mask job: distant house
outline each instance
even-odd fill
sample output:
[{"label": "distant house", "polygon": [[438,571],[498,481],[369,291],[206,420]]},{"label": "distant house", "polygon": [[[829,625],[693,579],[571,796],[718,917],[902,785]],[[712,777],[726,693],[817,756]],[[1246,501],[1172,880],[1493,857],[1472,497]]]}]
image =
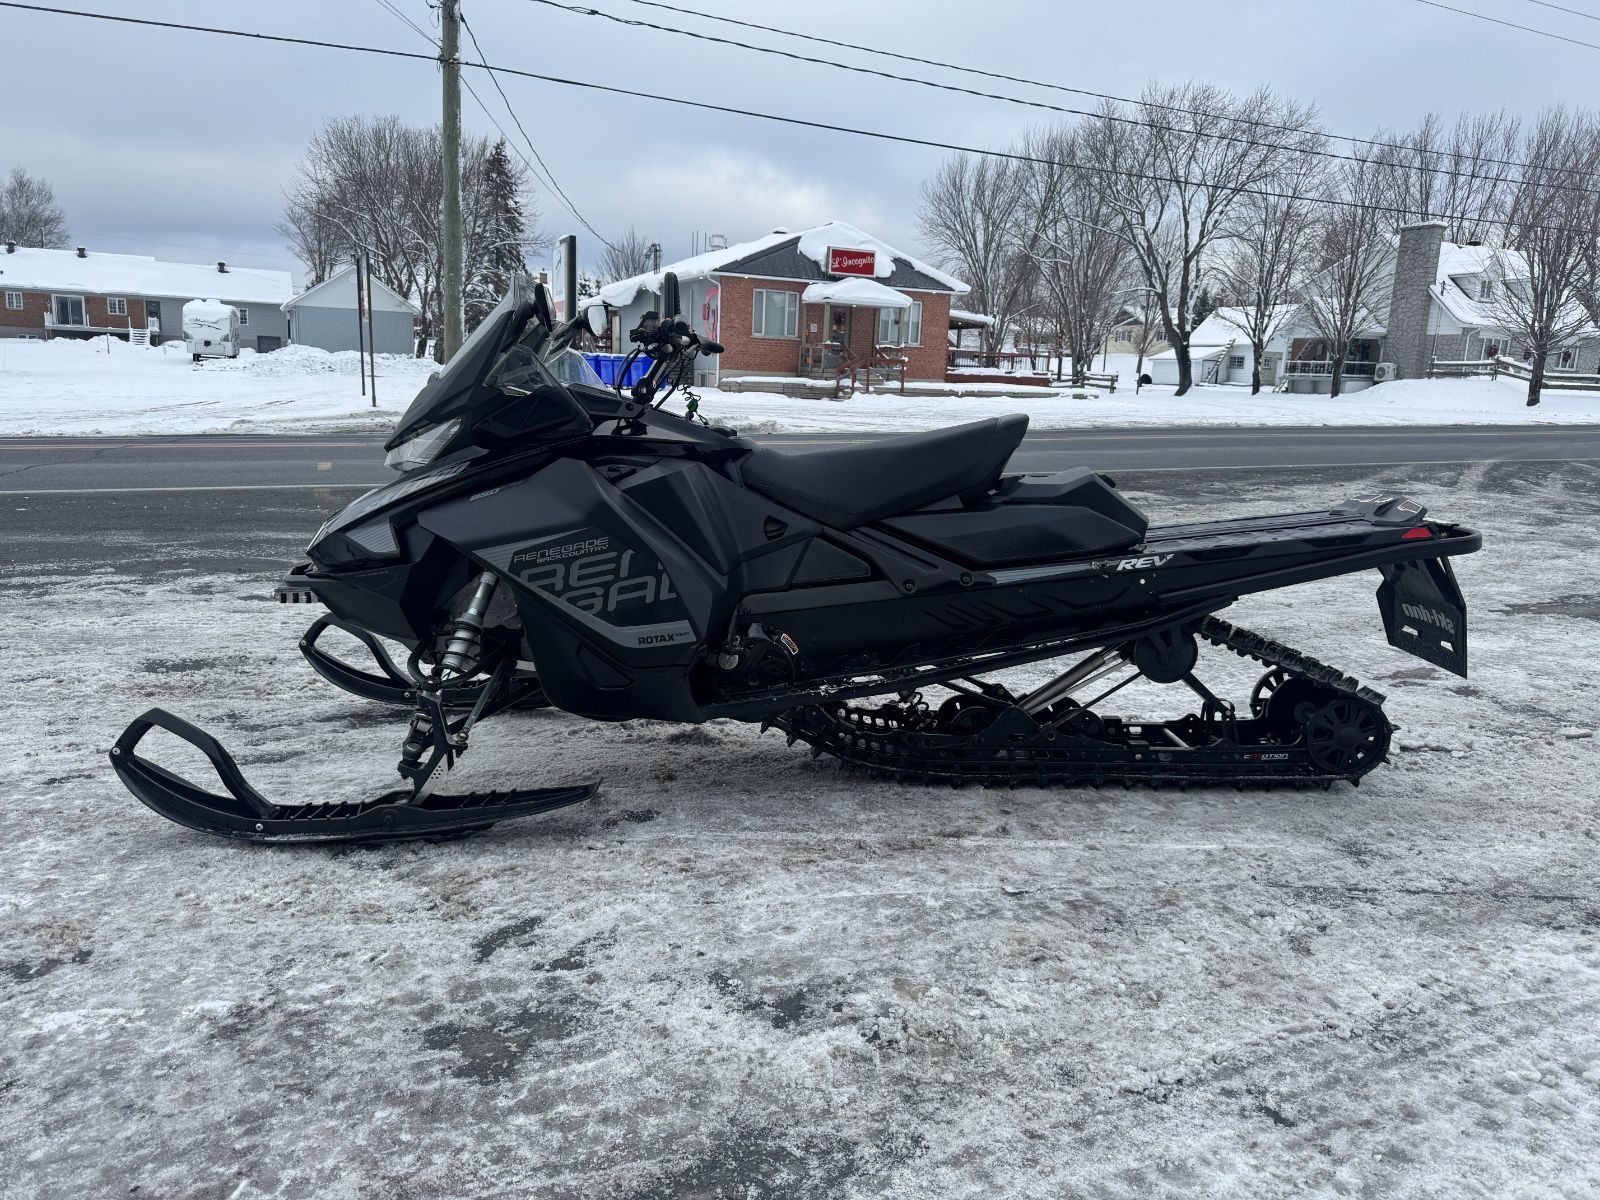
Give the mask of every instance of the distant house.
[{"label": "distant house", "polygon": [[1132,306],[1120,310],[1108,328],[1106,342],[1109,353],[1126,354],[1139,354],[1143,344],[1143,353],[1147,357],[1160,353],[1168,348],[1164,336],[1164,328],[1159,313]]},{"label": "distant house", "polygon": [[[360,350],[366,329],[358,314],[355,268],[351,264],[328,278],[282,304],[290,337],[295,344],[312,346],[331,351]],[[378,353],[411,354],[415,351],[415,322],[420,313],[420,307],[373,277],[372,282],[372,340]]]},{"label": "distant house", "polygon": [[[1513,333],[1497,325],[1492,302],[1494,288],[1524,284],[1527,274],[1526,262],[1518,252],[1446,241],[1444,221],[1423,221],[1398,230],[1385,250],[1384,285],[1373,299],[1373,311],[1361,314],[1358,332],[1344,369],[1346,391],[1373,385],[1384,363],[1394,378],[1423,378],[1434,361],[1480,361],[1503,356],[1525,361],[1531,355]],[[1286,386],[1293,390],[1326,391],[1331,368],[1327,348],[1307,322],[1297,316],[1291,324]],[[1546,361],[1547,370],[1593,373],[1600,369],[1600,332],[1589,328],[1567,345],[1555,348]]]},{"label": "distant house", "polygon": [[287,320],[280,306],[294,294],[289,272],[233,267],[221,260],[213,266],[163,261],[152,257],[91,251],[82,245],[73,250],[28,248],[7,242],[0,257],[0,338],[84,338],[108,334],[126,339],[135,331],[149,331],[153,341],[182,338],[182,308],[190,300],[216,299],[239,310],[241,345],[262,351],[278,349],[288,341]]},{"label": "distant house", "polygon": [[795,232],[781,227],[749,241],[717,249],[603,286],[598,297],[614,309],[612,345],[628,349],[627,335],[646,310],[660,310],[664,272],[673,271],[680,281],[682,315],[698,331],[726,347],[721,357],[703,361],[702,383],[753,375],[833,377],[841,371],[886,360],[903,361],[906,379],[942,380],[946,373],[951,300],[970,291],[966,284],[846,223],[830,222]]},{"label": "distant house", "polygon": [[[1198,384],[1249,385],[1253,379],[1254,355],[1250,341],[1244,330],[1251,321],[1255,310],[1244,307],[1223,307],[1214,311],[1192,330],[1189,341],[1192,380]],[[1274,387],[1280,380],[1290,348],[1297,305],[1281,305],[1274,310],[1271,327],[1274,334],[1267,340],[1262,360],[1261,381],[1264,388]],[[1155,384],[1177,385],[1178,380],[1176,352],[1169,347],[1149,356],[1147,371]]]}]

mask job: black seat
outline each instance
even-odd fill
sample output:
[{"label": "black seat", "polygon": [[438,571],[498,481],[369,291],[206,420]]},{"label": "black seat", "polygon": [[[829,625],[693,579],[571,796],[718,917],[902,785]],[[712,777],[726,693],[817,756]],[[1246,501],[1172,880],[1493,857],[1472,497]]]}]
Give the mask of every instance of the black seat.
[{"label": "black seat", "polygon": [[1027,415],[1009,415],[925,433],[905,435],[835,448],[797,452],[770,447],[758,447],[742,463],[742,474],[746,485],[797,511],[833,527],[848,529],[916,509],[939,500],[992,486],[1028,429]]}]

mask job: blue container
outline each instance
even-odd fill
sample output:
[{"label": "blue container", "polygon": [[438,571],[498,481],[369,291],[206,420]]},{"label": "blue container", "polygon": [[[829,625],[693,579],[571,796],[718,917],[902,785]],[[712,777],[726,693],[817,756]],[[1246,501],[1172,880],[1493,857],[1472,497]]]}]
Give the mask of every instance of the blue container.
[{"label": "blue container", "polygon": [[[627,355],[590,353],[583,356],[606,385],[616,387],[618,380],[618,375],[627,359]],[[622,380],[622,386],[630,387],[637,383],[647,372],[653,360],[641,355],[633,363]]]}]

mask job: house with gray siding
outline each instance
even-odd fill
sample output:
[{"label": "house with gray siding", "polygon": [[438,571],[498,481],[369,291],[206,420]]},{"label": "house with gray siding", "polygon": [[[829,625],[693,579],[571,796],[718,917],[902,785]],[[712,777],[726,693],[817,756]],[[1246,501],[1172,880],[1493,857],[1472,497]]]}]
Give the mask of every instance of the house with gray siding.
[{"label": "house with gray siding", "polygon": [[72,250],[41,249],[6,243],[0,256],[0,338],[85,338],[108,335],[126,339],[149,332],[152,342],[182,338],[182,306],[190,300],[216,300],[235,306],[240,312],[240,346],[262,351],[278,349],[288,341],[287,320],[280,306],[294,294],[289,272],[237,267],[220,260],[213,265],[170,262],[147,256],[105,253],[81,245]]},{"label": "house with gray siding", "polygon": [[[295,344],[312,346],[331,351],[360,350],[366,330],[359,317],[355,268],[352,264],[282,304],[282,311],[288,322],[290,340]],[[378,353],[409,355],[415,353],[415,323],[421,308],[374,277],[371,281],[373,343]]]}]

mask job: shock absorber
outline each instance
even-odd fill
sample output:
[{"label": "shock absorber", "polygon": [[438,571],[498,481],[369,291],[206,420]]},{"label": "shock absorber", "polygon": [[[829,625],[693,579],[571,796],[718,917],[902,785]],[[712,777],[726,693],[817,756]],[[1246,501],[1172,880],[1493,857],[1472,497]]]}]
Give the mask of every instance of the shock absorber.
[{"label": "shock absorber", "polygon": [[497,575],[486,571],[479,576],[473,596],[466,607],[451,624],[446,647],[438,661],[441,673],[446,670],[460,676],[475,674],[481,659],[484,621],[498,583]]}]

